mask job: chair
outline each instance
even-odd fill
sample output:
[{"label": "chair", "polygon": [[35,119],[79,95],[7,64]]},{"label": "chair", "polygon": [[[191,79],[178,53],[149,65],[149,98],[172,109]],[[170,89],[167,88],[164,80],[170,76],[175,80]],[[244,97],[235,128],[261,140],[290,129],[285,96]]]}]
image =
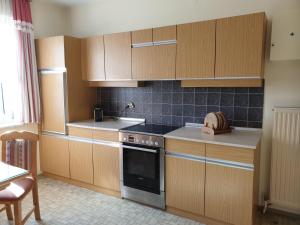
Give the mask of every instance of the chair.
[{"label": "chair", "polygon": [[[34,211],[36,221],[41,219],[40,214],[38,194],[37,175],[37,159],[36,152],[38,137],[38,135],[30,132],[23,131],[21,132],[14,131],[5,133],[0,136],[0,140],[2,141],[2,161],[11,165],[19,167],[30,171],[30,175],[25,178],[21,178],[13,182],[6,188],[0,192],[0,205],[5,205],[0,211],[6,210],[8,220],[13,220],[11,205],[13,205],[14,213],[14,217],[15,225],[22,225],[26,222]],[[22,220],[22,211],[21,202],[27,195],[32,190],[33,204],[33,208]]]}]

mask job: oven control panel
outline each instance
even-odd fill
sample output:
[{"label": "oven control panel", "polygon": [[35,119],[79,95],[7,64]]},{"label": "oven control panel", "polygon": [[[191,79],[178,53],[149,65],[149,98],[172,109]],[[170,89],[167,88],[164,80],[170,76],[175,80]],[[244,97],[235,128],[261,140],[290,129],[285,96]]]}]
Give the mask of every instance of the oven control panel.
[{"label": "oven control panel", "polygon": [[137,144],[142,145],[155,147],[164,148],[164,139],[162,136],[148,135],[140,134],[125,132],[120,132],[120,142]]}]

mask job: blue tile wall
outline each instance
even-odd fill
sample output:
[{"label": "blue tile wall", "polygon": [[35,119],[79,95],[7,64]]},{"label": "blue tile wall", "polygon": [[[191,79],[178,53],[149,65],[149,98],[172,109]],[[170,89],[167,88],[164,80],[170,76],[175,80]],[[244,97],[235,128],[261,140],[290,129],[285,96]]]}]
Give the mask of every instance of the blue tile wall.
[{"label": "blue tile wall", "polygon": [[[145,87],[133,88],[98,88],[98,97],[97,101],[101,104],[104,109],[104,115],[111,116],[133,117],[138,118],[145,118],[148,123],[182,126],[187,122],[203,123],[205,115],[210,112],[220,111],[224,112],[230,124],[234,126],[262,128],[264,88],[182,88],[179,81],[150,81],[145,83]],[[136,107],[134,110],[124,109],[128,102],[133,101]]]}]

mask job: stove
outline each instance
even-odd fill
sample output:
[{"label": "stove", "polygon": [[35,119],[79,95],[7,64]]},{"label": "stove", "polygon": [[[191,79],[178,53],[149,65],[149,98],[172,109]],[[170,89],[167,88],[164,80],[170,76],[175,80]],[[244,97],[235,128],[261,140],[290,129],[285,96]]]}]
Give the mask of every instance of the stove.
[{"label": "stove", "polygon": [[122,197],[128,199],[163,209],[165,208],[165,191],[164,170],[165,160],[164,139],[163,135],[176,129],[178,127],[152,124],[141,124],[128,127],[120,130],[121,154],[120,166],[121,170],[120,182],[121,188],[121,193]]},{"label": "stove", "polygon": [[120,130],[121,133],[120,138],[120,142],[139,144],[147,146],[153,146],[157,147],[164,148],[164,140],[163,135],[172,131],[178,128],[179,127],[162,125],[152,124],[147,124],[143,123],[145,124],[140,124],[128,127]]}]

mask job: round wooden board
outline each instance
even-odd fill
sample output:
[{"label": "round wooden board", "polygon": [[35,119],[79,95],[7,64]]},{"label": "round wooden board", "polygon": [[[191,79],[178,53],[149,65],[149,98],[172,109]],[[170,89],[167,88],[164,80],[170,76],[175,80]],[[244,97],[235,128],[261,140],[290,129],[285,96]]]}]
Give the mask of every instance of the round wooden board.
[{"label": "round wooden board", "polygon": [[213,113],[208,113],[205,118],[204,121],[204,126],[207,127],[214,129],[218,129],[219,123],[219,122],[218,118],[216,114],[212,112]]}]

